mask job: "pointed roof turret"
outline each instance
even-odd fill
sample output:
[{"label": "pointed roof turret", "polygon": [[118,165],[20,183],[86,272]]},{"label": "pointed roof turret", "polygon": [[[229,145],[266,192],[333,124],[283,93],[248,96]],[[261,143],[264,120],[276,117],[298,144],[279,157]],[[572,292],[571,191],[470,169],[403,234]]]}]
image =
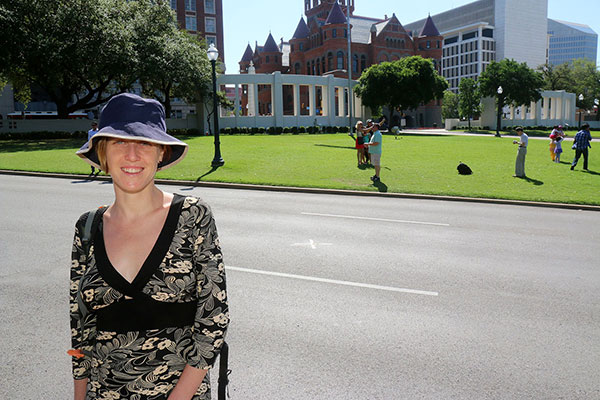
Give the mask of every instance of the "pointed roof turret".
[{"label": "pointed roof turret", "polygon": [[432,19],[430,15],[429,15],[423,27],[419,36],[419,37],[440,36],[440,34]]},{"label": "pointed roof turret", "polygon": [[303,39],[309,36],[310,32],[306,23],[303,17],[301,17],[301,19],[292,38],[293,39]]},{"label": "pointed roof turret", "polygon": [[271,33],[269,33],[269,35],[262,50],[264,52],[280,52],[280,50],[275,41]]},{"label": "pointed roof turret", "polygon": [[242,62],[246,61],[252,61],[254,56],[254,53],[250,45],[251,44],[248,44],[243,56],[241,60]]},{"label": "pointed roof turret", "polygon": [[347,20],[337,0],[336,0],[332,7],[325,24],[343,24],[347,23]]}]

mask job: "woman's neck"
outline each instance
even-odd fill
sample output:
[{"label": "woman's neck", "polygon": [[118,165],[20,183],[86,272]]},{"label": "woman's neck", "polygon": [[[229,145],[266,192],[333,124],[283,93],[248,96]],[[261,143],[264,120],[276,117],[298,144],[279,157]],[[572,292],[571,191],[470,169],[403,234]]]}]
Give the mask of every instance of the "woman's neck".
[{"label": "woman's neck", "polygon": [[132,220],[144,217],[157,210],[166,206],[170,203],[171,196],[157,188],[154,184],[142,191],[137,193],[128,193],[115,188],[115,201],[111,207],[111,214],[123,220]]}]

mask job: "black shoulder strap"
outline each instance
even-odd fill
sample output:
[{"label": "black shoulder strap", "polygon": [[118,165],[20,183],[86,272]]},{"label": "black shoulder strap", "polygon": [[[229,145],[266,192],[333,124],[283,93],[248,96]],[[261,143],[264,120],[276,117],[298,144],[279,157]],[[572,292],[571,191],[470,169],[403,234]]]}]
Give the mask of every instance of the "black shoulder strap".
[{"label": "black shoulder strap", "polygon": [[227,387],[229,382],[229,378],[228,377],[231,372],[228,368],[228,354],[229,350],[227,342],[223,342],[221,349],[220,354],[218,385],[218,400],[225,400],[228,395]]},{"label": "black shoulder strap", "polygon": [[[95,223],[98,212],[101,208],[93,210],[89,212],[87,217],[82,236],[81,235],[82,246],[86,257],[88,256],[90,248],[90,244],[94,230],[93,228],[97,226]],[[89,312],[85,304],[82,299],[82,295],[81,291],[82,287],[83,279],[87,270],[87,267],[79,281],[77,296],[77,300],[79,311],[81,314],[82,318],[85,318]]]}]

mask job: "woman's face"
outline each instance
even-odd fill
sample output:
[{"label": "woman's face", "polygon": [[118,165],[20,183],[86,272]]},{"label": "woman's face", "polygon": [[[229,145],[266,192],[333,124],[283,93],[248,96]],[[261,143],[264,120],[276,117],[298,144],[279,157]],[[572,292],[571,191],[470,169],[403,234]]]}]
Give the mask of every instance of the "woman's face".
[{"label": "woman's face", "polygon": [[136,193],[141,191],[153,184],[155,174],[164,152],[162,146],[142,141],[118,139],[113,138],[108,140],[106,151],[106,159],[109,171],[115,186],[121,190],[128,193]]}]

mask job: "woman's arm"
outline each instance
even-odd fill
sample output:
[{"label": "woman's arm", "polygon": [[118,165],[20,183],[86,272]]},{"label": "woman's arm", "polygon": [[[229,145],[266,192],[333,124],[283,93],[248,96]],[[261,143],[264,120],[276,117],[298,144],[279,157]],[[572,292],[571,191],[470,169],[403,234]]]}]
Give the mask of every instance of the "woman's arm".
[{"label": "woman's arm", "polygon": [[87,257],[81,239],[81,234],[85,220],[82,216],[76,224],[72,250],[70,280],[70,318],[72,350],[69,354],[79,353],[79,355],[72,357],[72,369],[74,381],[74,400],[85,399],[88,378],[91,361],[89,356],[83,355],[83,351],[88,352],[92,350],[90,341],[91,336],[95,334],[95,317],[88,317],[86,321],[83,321],[78,302],[79,283],[84,274],[87,267]]},{"label": "woman's arm", "polygon": [[189,215],[196,219],[194,224],[196,232],[190,240],[194,240],[193,257],[194,268],[196,272],[198,304],[192,335],[192,343],[186,358],[187,364],[180,379],[170,395],[168,400],[190,399],[197,390],[205,376],[216,360],[222,346],[229,321],[229,313],[226,288],[225,268],[214,219],[208,206],[199,202],[191,207],[198,207],[197,214],[190,211]]},{"label": "woman's arm", "polygon": [[208,371],[209,370],[195,368],[189,365],[186,365],[182,374],[177,384],[169,396],[167,400],[188,400],[192,398],[197,391]]}]

